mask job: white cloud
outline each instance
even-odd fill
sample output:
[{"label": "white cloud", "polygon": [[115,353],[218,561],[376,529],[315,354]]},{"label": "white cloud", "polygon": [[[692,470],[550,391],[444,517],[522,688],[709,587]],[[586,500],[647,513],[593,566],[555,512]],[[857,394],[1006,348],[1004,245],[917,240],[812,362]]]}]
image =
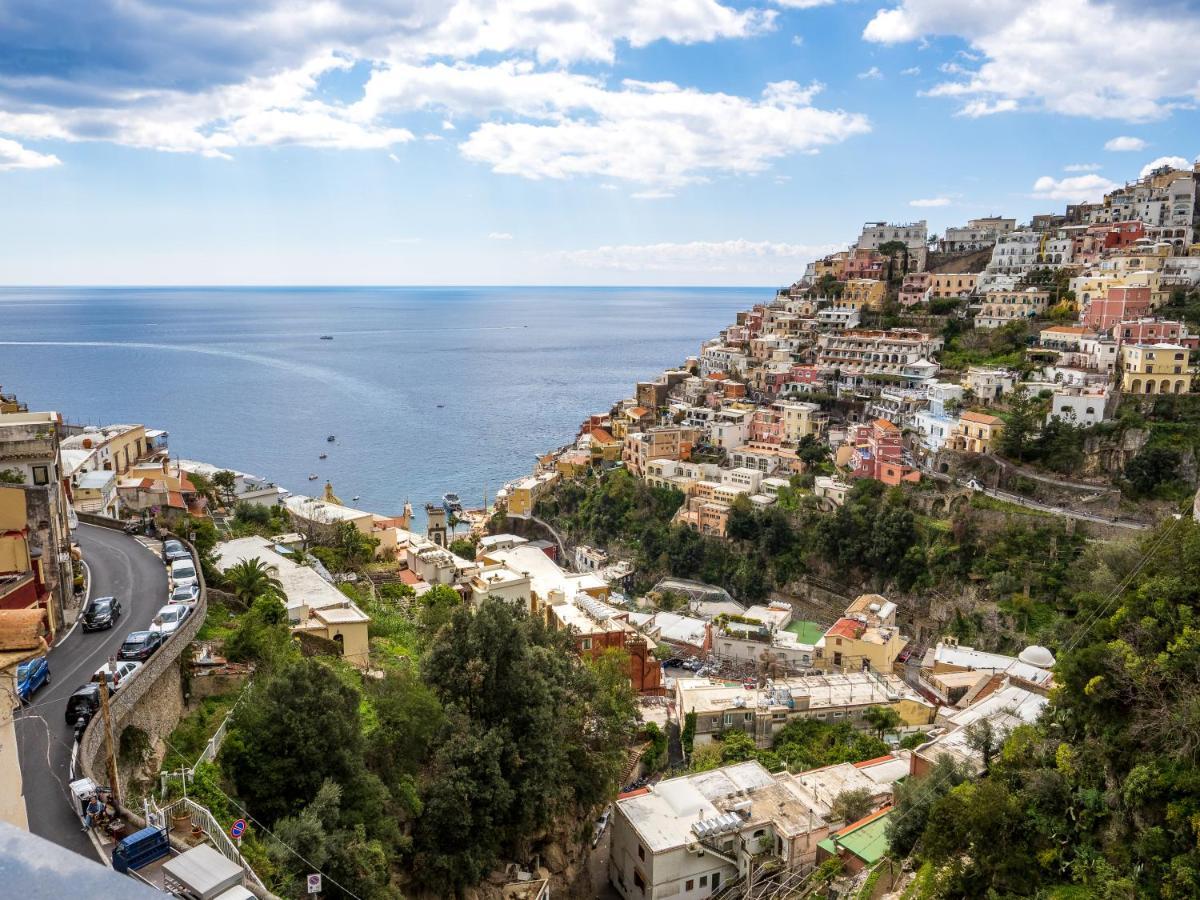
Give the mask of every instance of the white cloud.
[{"label": "white cloud", "polygon": [[668,189],[701,181],[719,173],[747,174],[764,171],[773,160],[795,153],[812,152],[870,130],[864,115],[816,108],[811,102],[822,86],[782,82],[769,84],[758,101],[721,93],[706,93],[665,82],[651,84],[628,81],[614,91],[595,78],[563,72],[539,72],[514,63],[488,67],[438,65],[377,73],[368,85],[364,104],[380,109],[411,108],[441,103],[482,116],[495,110],[535,121],[484,121],[459,147],[465,157],[491,165],[494,171],[533,179],[602,176]]},{"label": "white cloud", "polygon": [[1103,167],[1099,164],[1091,163],[1086,163],[1082,164],[1069,164],[1064,166],[1063,170],[1067,172],[1092,172],[1100,170]]},{"label": "white cloud", "polygon": [[1134,3],[1129,0],[902,0],[892,8],[877,11],[862,33],[867,41],[890,44],[940,36],[957,37],[982,59],[955,79],[936,85],[929,94],[959,99],[965,114],[975,116],[1030,108],[1083,117],[1149,120],[1162,118],[1175,108],[1200,102],[1200,55],[1194,51],[1200,40],[1200,17],[1194,5],[1178,3]]},{"label": "white cloud", "polygon": [[907,76],[916,76],[920,74],[921,70],[919,66],[914,66],[905,69],[901,71],[901,74]]},{"label": "white cloud", "polygon": [[952,202],[950,198],[942,196],[932,198],[916,199],[909,201],[909,206],[921,208],[928,208],[949,206]]},{"label": "white cloud", "polygon": [[1033,187],[1032,196],[1037,199],[1061,200],[1070,203],[1097,202],[1104,194],[1119,187],[1117,183],[1096,174],[1086,174],[1058,179],[1048,176],[1039,177]]},{"label": "white cloud", "polygon": [[796,47],[800,47],[804,45],[804,39],[802,35],[796,34],[791,39],[791,44]]},{"label": "white cloud", "polygon": [[645,200],[668,199],[675,196],[674,192],[657,189],[649,189],[644,191],[635,192],[630,195],[632,199]]},{"label": "white cloud", "polygon": [[487,234],[487,239],[495,241],[508,241],[513,239],[513,235],[511,233],[494,231]]},{"label": "white cloud", "polygon": [[0,171],[9,171],[19,169],[36,169],[53,167],[61,164],[61,160],[55,155],[42,153],[26,148],[16,141],[0,138]]},{"label": "white cloud", "polygon": [[838,0],[771,0],[774,4],[785,8],[794,9],[807,9],[830,5],[833,5]]},{"label": "white cloud", "polygon": [[797,277],[808,261],[839,249],[840,245],[808,245],[734,239],[723,241],[696,241],[684,243],[669,242],[641,245],[607,245],[592,249],[568,251],[557,254],[558,259],[589,269],[604,269],[630,272],[677,271],[688,273],[713,272],[775,274],[785,277]]},{"label": "white cloud", "polygon": [[1163,156],[1155,159],[1145,165],[1140,171],[1139,178],[1144,177],[1154,170],[1164,166],[1169,166],[1174,169],[1191,170],[1192,165],[1186,158],[1178,156]]},{"label": "white cloud", "polygon": [[[330,99],[322,80],[331,73],[374,73],[399,71],[429,87],[423,99],[408,106],[444,109],[441,131],[455,130],[454,113],[472,114],[443,75],[447,62],[487,58],[486,72],[521,66],[526,92],[515,109],[482,102],[509,125],[521,118],[562,118],[562,105],[553,97],[536,95],[576,79],[569,67],[581,63],[613,63],[618,46],[642,47],[660,41],[686,44],[752,37],[774,27],[777,12],[754,7],[741,10],[723,0],[586,0],[565,4],[558,0],[369,0],[298,3],[293,0],[246,0],[242,3],[199,4],[174,0],[109,1],[82,6],[67,30],[53,12],[33,3],[17,17],[21,28],[0,29],[0,60],[23,58],[30,45],[70,76],[10,74],[12,68],[0,65],[0,133],[33,140],[106,141],[131,147],[230,158],[239,147],[295,144],[333,149],[385,149],[415,138],[395,117],[405,109]],[[609,124],[591,108],[582,111],[600,126]]]},{"label": "white cloud", "polygon": [[857,78],[864,80],[877,80],[883,78],[883,74],[877,66],[873,66],[866,70],[858,73]]},{"label": "white cloud", "polygon": [[1104,149],[1111,152],[1135,152],[1143,150],[1148,146],[1147,142],[1140,138],[1132,136],[1118,136],[1107,141],[1104,146]]},{"label": "white cloud", "polygon": [[431,142],[443,141],[445,139],[442,135],[434,133],[425,133],[421,138],[426,141]]}]

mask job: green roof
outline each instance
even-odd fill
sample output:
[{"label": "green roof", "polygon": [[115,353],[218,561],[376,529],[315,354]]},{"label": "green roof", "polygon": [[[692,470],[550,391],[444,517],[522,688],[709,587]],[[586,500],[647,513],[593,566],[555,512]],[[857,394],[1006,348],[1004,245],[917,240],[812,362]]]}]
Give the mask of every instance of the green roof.
[{"label": "green roof", "polygon": [[797,620],[789,623],[785,628],[785,630],[795,635],[801,643],[813,645],[824,635],[825,629],[817,623],[809,621]]},{"label": "green roof", "polygon": [[891,814],[890,810],[882,815],[878,815],[851,831],[836,835],[833,840],[840,846],[869,865],[873,865],[886,854],[888,847],[886,829]]}]

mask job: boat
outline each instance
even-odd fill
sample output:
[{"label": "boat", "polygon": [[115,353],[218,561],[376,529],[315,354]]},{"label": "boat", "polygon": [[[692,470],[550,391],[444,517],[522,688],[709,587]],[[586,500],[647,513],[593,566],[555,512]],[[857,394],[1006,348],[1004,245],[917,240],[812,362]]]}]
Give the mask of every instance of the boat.
[{"label": "boat", "polygon": [[459,497],[456,493],[450,492],[443,495],[443,505],[448,513],[461,513],[463,508]]},{"label": "boat", "polygon": [[357,494],[351,498],[353,502],[357,502],[360,498]]},{"label": "boat", "polygon": [[323,460],[327,459],[327,455],[326,453],[322,453],[319,455],[319,459]]},{"label": "boat", "polygon": [[440,408],[444,408],[444,404],[437,404],[437,408],[442,409]]},{"label": "boat", "polygon": [[335,435],[330,434],[327,438],[327,442],[334,442],[336,439]]},{"label": "boat", "polygon": [[321,337],[320,335],[320,340],[324,340],[329,341],[333,340],[333,336],[331,335],[322,335]]},{"label": "boat", "polygon": [[309,477],[308,475],[308,480],[312,481],[313,480],[317,480],[318,476],[318,475],[314,473],[310,473]]}]

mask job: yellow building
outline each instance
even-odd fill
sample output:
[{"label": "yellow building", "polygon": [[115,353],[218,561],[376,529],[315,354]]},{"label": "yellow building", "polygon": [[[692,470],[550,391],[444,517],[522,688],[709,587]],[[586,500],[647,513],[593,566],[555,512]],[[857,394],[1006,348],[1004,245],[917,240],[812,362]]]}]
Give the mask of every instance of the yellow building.
[{"label": "yellow building", "polygon": [[551,472],[540,475],[528,477],[511,486],[507,494],[508,514],[512,516],[527,518],[533,515],[534,508],[538,499],[546,493],[561,479],[557,472]]},{"label": "yellow building", "polygon": [[994,449],[995,442],[1004,426],[1003,420],[993,415],[972,411],[968,411],[961,414],[949,437],[948,445],[951,449],[971,453],[986,453]]},{"label": "yellow building", "polygon": [[931,298],[942,298],[966,296],[970,294],[975,290],[979,274],[971,273],[931,273],[929,289]]},{"label": "yellow building", "polygon": [[843,308],[879,310],[882,306],[886,295],[886,282],[874,279],[852,279],[845,282],[844,292],[838,300],[836,305]]},{"label": "yellow building", "polygon": [[814,666],[831,671],[854,672],[866,670],[882,673],[891,673],[898,657],[910,641],[896,624],[896,605],[880,595],[866,594],[860,596],[847,607],[843,616],[830,626],[815,646]]},{"label": "yellow building", "polygon": [[92,452],[98,468],[124,475],[151,451],[144,426],[139,424],[121,424],[93,428],[64,439],[61,445],[63,450],[83,450]]},{"label": "yellow building", "polygon": [[827,423],[827,415],[823,413],[817,404],[798,401],[780,401],[772,405],[782,416],[782,436],[785,443],[794,446],[806,436],[819,437]]},{"label": "yellow building", "polygon": [[1191,392],[1191,369],[1188,349],[1178,344],[1161,343],[1152,345],[1138,344],[1122,346],[1122,390],[1130,394],[1178,394]]}]

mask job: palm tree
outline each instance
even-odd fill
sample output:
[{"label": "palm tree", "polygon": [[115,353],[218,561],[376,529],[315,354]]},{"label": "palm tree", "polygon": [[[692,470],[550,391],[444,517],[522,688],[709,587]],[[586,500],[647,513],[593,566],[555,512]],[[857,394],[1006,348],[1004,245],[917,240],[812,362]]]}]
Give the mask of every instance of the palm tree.
[{"label": "palm tree", "polygon": [[270,567],[256,557],[237,563],[225,572],[225,582],[232,593],[248,607],[259,597],[271,597],[282,600],[286,596],[281,582],[271,574]]}]

